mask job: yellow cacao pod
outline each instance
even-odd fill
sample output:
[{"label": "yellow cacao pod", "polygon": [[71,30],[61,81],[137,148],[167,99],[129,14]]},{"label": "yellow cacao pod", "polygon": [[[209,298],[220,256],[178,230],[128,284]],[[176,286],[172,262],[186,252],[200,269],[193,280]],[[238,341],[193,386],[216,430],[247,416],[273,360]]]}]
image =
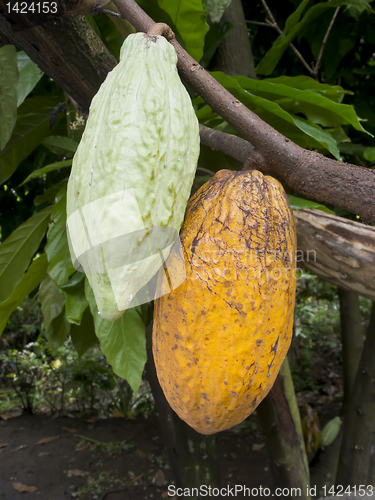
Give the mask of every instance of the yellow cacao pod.
[{"label": "yellow cacao pod", "polygon": [[225,170],[219,172],[194,195],[189,202],[180,235],[182,250],[174,245],[166,263],[174,278],[186,272],[186,279],[174,290],[168,274],[162,268],[159,272],[158,285],[164,293],[173,290],[155,301],[153,336],[153,352],[159,381],[169,403],[179,417],[201,434],[210,434],[227,429],[241,422],[255,409],[271,389],[291,342],[296,281],[295,269],[296,235],[295,222],[286,194],[278,181],[257,171],[237,172]]}]

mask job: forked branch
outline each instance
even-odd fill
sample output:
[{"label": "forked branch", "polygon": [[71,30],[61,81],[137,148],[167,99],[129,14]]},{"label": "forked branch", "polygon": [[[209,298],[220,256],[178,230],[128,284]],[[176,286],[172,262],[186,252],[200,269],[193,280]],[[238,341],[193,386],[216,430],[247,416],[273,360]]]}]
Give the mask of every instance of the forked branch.
[{"label": "forked branch", "polygon": [[[270,19],[268,23],[268,25],[276,29],[279,34],[283,33],[267,4],[265,0],[261,0],[264,7]],[[290,43],[290,47],[300,60],[303,65],[310,74],[310,75],[314,76],[314,70],[307,62],[299,51],[294,45],[293,43]],[[268,21],[267,18],[266,21]]]},{"label": "forked branch", "polygon": [[[255,147],[247,162],[248,168],[257,168],[274,175],[285,181],[289,186],[308,198],[327,203],[346,209],[360,216],[366,223],[375,223],[375,172],[366,168],[337,161],[312,151],[306,150],[297,145],[267,124],[225,89],[186,52],[175,39],[170,42],[174,47],[178,56],[178,68],[180,75],[212,109],[238,131],[240,135]],[[113,0],[120,13],[139,31],[148,32],[154,22],[138,5],[134,0]]]}]

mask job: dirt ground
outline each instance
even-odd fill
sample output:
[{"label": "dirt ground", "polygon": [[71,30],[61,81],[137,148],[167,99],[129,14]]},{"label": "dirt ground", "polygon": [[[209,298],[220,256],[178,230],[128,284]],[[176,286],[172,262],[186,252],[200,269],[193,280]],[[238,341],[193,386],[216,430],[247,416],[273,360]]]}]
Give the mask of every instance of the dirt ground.
[{"label": "dirt ground", "polygon": [[[168,498],[168,485],[173,484],[167,456],[159,430],[157,418],[131,420],[122,418],[88,419],[63,417],[53,418],[42,414],[32,415],[22,415],[0,421],[0,500],[34,499],[55,500],[75,499],[82,500],[154,500]],[[272,480],[265,446],[257,436],[245,429],[222,432],[218,437],[218,452],[222,485],[242,484],[252,488],[261,486],[272,488]]]}]

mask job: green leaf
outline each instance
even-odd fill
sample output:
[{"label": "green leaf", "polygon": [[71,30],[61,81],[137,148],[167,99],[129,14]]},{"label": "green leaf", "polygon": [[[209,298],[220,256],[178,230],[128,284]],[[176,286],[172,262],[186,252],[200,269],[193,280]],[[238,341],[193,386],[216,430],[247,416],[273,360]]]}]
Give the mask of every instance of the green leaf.
[{"label": "green leaf", "polygon": [[235,25],[231,23],[223,21],[219,23],[215,23],[211,25],[208,32],[205,37],[204,52],[203,56],[199,62],[205,68],[207,68],[218,47],[225,36],[233,29]]},{"label": "green leaf", "polygon": [[44,191],[41,195],[37,195],[34,199],[34,205],[37,206],[41,205],[45,203],[53,203],[57,194],[66,183],[66,181],[64,180],[52,186]]},{"label": "green leaf", "polygon": [[307,120],[303,120],[295,116],[294,117],[294,121],[297,126],[313,139],[317,141],[322,146],[326,149],[337,159],[341,161],[342,160],[337,144],[335,140],[329,133],[325,131],[315,124]]},{"label": "green leaf", "polygon": [[18,51],[17,54],[17,62],[19,74],[17,89],[17,106],[19,106],[23,103],[25,99],[34,88],[44,74],[38,67],[27,55],[24,51]]},{"label": "green leaf", "polygon": [[12,295],[4,302],[0,303],[0,336],[3,331],[10,315],[22,302],[40,283],[46,275],[48,263],[46,254],[42,254],[39,258],[35,259],[31,264],[27,272],[23,276],[21,280],[13,291]]},{"label": "green leaf", "polygon": [[285,23],[285,32],[289,32],[300,20],[303,13],[308,5],[313,0],[303,0],[299,5],[295,11],[288,17]]},{"label": "green leaf", "polygon": [[51,214],[52,207],[47,207],[38,213],[30,218],[18,227],[0,246],[0,302],[7,300],[23,277],[24,273],[28,267],[31,259],[37,251],[48,226]]},{"label": "green leaf", "polygon": [[335,6],[342,5],[347,6],[347,10],[353,9],[353,10],[357,11],[357,15],[361,14],[365,10],[372,13],[374,12],[371,8],[370,4],[374,0],[343,0],[345,1],[333,2],[337,5]]},{"label": "green leaf", "polygon": [[86,294],[94,320],[96,334],[100,341],[101,348],[107,360],[111,365],[115,374],[126,379],[132,388],[135,394],[137,393],[142,379],[143,370],[147,359],[145,337],[145,326],[136,308],[128,309],[120,318],[113,322],[105,320],[98,314],[98,310],[93,292],[87,280],[86,281],[85,290]]},{"label": "green leaf", "polygon": [[[124,20],[111,17],[104,14],[96,14],[95,17],[96,29],[100,32],[100,36],[103,41],[105,41],[105,44],[110,50],[114,55],[117,60],[119,60],[120,50],[126,36],[130,30],[127,26],[124,26]],[[120,35],[123,31],[124,36]],[[90,16],[86,16],[88,17],[93,18]]]},{"label": "green leaf", "polygon": [[64,160],[66,161],[57,162],[46,166],[36,170],[31,173],[20,185],[21,186],[33,179],[43,177],[41,176],[47,175],[46,174],[59,169],[69,167],[72,165],[72,160]]},{"label": "green leaf", "polygon": [[68,335],[70,333],[71,325],[67,320],[65,314],[64,308],[61,313],[56,317],[52,321],[45,330],[45,332],[49,347],[53,350],[57,350],[58,348],[62,346]]},{"label": "green leaf", "polygon": [[0,130],[0,152],[5,147],[11,137],[16,122],[17,112],[17,95],[16,88],[18,79],[17,58],[17,54],[15,46],[11,45],[6,45],[0,48],[0,107],[1,111]]},{"label": "green leaf", "polygon": [[369,147],[367,148],[366,148],[363,154],[364,158],[369,161],[375,161],[375,147]]},{"label": "green leaf", "polygon": [[[228,76],[220,72],[211,73],[217,80],[246,106],[281,133],[304,148],[328,149],[337,159],[341,159],[336,141],[330,133],[309,120],[305,120],[283,109],[284,99],[287,98],[287,103],[291,101],[290,96],[300,99],[301,107],[310,102],[316,115],[322,115],[327,121],[327,113],[330,113],[331,122],[347,120],[357,128],[361,127],[353,109],[349,106],[338,104],[327,98],[315,92],[304,90],[294,89],[288,86],[265,81],[258,81],[240,76]],[[197,116],[201,123],[211,127],[218,126],[212,121],[217,117],[207,105],[197,110]],[[224,122],[220,118],[219,125]],[[275,101],[269,100],[278,97]]]},{"label": "green leaf", "polygon": [[[329,98],[336,93],[343,95],[343,89],[337,86],[332,88],[331,92],[329,93],[326,85],[314,84],[314,80],[308,77],[284,77],[272,79],[258,80],[254,80],[244,77],[236,77],[239,84],[242,88],[254,94],[277,103],[285,110],[291,113],[303,113],[307,119],[314,122],[327,127],[335,127],[339,125],[350,124],[357,130],[363,132],[367,132],[360,123],[353,107],[349,105],[338,103]],[[304,89],[298,88],[304,85]],[[296,83],[297,87],[293,84]]]},{"label": "green leaf", "polygon": [[363,159],[364,157],[364,152],[366,149],[366,147],[362,145],[358,144],[348,143],[341,143],[339,146],[340,152],[348,155],[357,156]]},{"label": "green leaf", "polygon": [[317,202],[309,200],[304,199],[290,195],[288,195],[289,202],[292,210],[298,210],[303,209],[312,208],[323,211],[327,213],[332,214],[334,215],[335,213],[323,205],[322,205]]},{"label": "green leaf", "polygon": [[206,16],[201,0],[158,0],[158,5],[170,16],[184,43],[186,51],[198,62],[203,55],[205,33],[210,29],[205,20]]},{"label": "green leaf", "polygon": [[91,313],[90,308],[87,307],[82,317],[81,322],[79,326],[74,324],[71,326],[70,335],[74,346],[80,357],[90,348],[97,344],[98,339],[95,333],[95,328],[93,316]]},{"label": "green leaf", "polygon": [[219,23],[220,20],[225,11],[228,7],[232,0],[203,0],[203,4],[205,11],[211,18],[212,23]]},{"label": "green leaf", "polygon": [[43,145],[44,145],[52,152],[58,155],[64,154],[68,153],[70,155],[75,153],[78,147],[78,143],[68,137],[64,136],[49,136],[43,141]]},{"label": "green leaf", "polygon": [[57,285],[63,285],[68,279],[70,275],[74,273],[75,269],[71,260],[66,231],[66,185],[64,185],[57,194],[55,204],[52,209],[50,226],[47,232],[47,243],[45,249],[49,263],[48,273]]},{"label": "green leaf", "polygon": [[42,326],[45,330],[46,336],[49,344],[52,349],[58,349],[63,344],[70,329],[70,325],[66,319],[64,310],[65,300],[65,296],[62,294],[49,275],[46,275],[40,285],[39,292],[39,300],[40,302],[44,320]]},{"label": "green leaf", "polygon": [[261,80],[275,84],[280,84],[300,90],[308,90],[319,94],[337,103],[341,103],[346,93],[347,94],[353,95],[353,91],[345,90],[340,86],[336,85],[323,84],[308,76],[303,75],[293,76],[294,77],[286,76],[282,76],[274,78],[270,78]]},{"label": "green leaf", "polygon": [[285,51],[297,36],[302,36],[306,29],[321,16],[331,9],[341,6],[351,6],[356,8],[358,12],[362,12],[364,9],[371,10],[369,3],[365,0],[332,0],[325,2],[321,2],[309,8],[299,22],[295,22],[297,18],[296,13],[300,7],[292,14],[293,18],[292,20],[287,19],[285,29],[274,42],[271,48],[262,59],[256,69],[257,74],[267,75],[271,74],[280,60]]},{"label": "green leaf", "polygon": [[4,183],[13,173],[17,168],[21,161],[25,159],[50,133],[49,126],[49,117],[52,110],[58,102],[57,97],[36,96],[26,99],[18,109],[16,126],[13,131],[12,137],[0,155],[0,184]]},{"label": "green leaf", "polygon": [[66,318],[70,323],[74,323],[80,325],[84,312],[88,305],[88,302],[85,295],[84,283],[85,273],[76,272],[69,281],[60,287],[66,298],[65,309]]}]

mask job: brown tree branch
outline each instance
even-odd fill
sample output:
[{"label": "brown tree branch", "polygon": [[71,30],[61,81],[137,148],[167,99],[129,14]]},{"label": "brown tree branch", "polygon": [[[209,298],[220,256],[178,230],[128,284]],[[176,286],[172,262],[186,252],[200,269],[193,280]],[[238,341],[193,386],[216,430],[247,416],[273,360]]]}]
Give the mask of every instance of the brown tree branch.
[{"label": "brown tree branch", "polygon": [[310,209],[294,210],[297,229],[297,266],[305,269],[325,280],[346,289],[375,301],[375,228],[318,210]]},{"label": "brown tree branch", "polygon": [[37,16],[30,17],[12,12],[8,15],[4,4],[4,0],[0,0],[0,31],[2,39],[23,49],[27,54],[38,66],[42,70],[59,85],[87,112],[92,99],[109,71],[113,69],[117,62],[93,31],[84,17],[78,17],[58,16],[46,21],[46,15],[41,14],[39,25]]},{"label": "brown tree branch", "polygon": [[[248,163],[248,168],[260,168],[263,164],[263,169],[281,178],[291,187],[306,197],[344,208],[362,217],[365,222],[375,223],[375,171],[333,160],[313,151],[306,150],[293,143],[262,120],[232,95],[195,61],[174,38],[171,42],[178,54],[178,69],[181,76],[206,102],[212,109],[238,131],[240,135],[251,143],[255,149]],[[148,31],[153,24],[152,19],[132,0],[113,0],[120,13],[139,31]]]},{"label": "brown tree branch", "polygon": [[[375,189],[375,172],[365,168],[336,161],[299,147],[277,132],[244,106],[196,63],[177,43],[173,42],[179,54],[179,68],[182,76],[210,106],[239,132],[247,141],[212,130],[202,136],[202,142],[217,149],[222,149],[244,163],[248,155],[247,167],[259,169],[283,180],[296,191],[311,199],[336,205],[354,212],[370,223],[375,223],[374,193]],[[83,18],[59,18],[35,26],[27,16],[22,17],[15,15],[0,15],[0,29],[2,40],[22,48],[37,65],[67,91],[86,112],[92,99],[106,75],[115,66],[116,61],[111,55]],[[121,14],[139,30],[147,31],[154,23],[133,0],[114,0],[120,6]],[[4,12],[5,0],[0,0],[0,12]],[[228,147],[232,152],[224,150]]]},{"label": "brown tree branch", "polygon": [[251,156],[255,150],[254,146],[247,141],[235,136],[216,130],[210,128],[203,125],[199,125],[200,135],[200,139],[201,143],[215,150],[219,150],[221,151],[242,163],[245,163]]}]

